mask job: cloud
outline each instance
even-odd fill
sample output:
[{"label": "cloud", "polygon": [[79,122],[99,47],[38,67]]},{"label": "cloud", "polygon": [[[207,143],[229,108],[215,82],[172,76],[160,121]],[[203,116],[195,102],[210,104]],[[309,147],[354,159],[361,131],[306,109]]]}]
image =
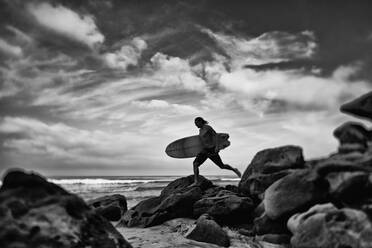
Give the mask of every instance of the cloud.
[{"label": "cloud", "polygon": [[150,59],[151,63],[150,67],[154,72],[152,78],[157,84],[163,87],[168,87],[177,86],[189,90],[198,91],[202,93],[206,90],[207,85],[205,81],[194,73],[190,65],[188,60],[177,57],[168,56],[161,53],[157,53]]},{"label": "cloud", "polygon": [[154,110],[167,111],[171,113],[184,114],[182,115],[192,114],[196,114],[200,112],[197,108],[194,107],[189,105],[177,104],[172,104],[164,100],[160,100],[155,99],[148,101],[134,101],[131,103],[137,107],[148,110]]},{"label": "cloud", "polygon": [[135,37],[128,45],[124,45],[118,50],[114,52],[108,53],[103,54],[103,57],[107,65],[112,68],[116,68],[125,70],[131,65],[137,65],[138,62],[141,56],[142,51],[146,49],[147,47],[147,42],[142,39],[138,37]]},{"label": "cloud", "polygon": [[28,44],[33,42],[33,38],[31,37],[27,34],[17,28],[16,27],[7,25],[6,28],[8,30],[14,34],[16,38],[17,41],[21,43]]},{"label": "cloud", "polygon": [[361,81],[352,82],[348,79],[357,71],[354,67],[346,67],[344,66],[337,69],[332,76],[325,78],[309,74],[305,74],[300,71],[283,71],[277,70],[261,71],[257,71],[250,69],[239,70],[221,75],[220,84],[228,90],[236,93],[250,100],[276,101],[283,101],[288,104],[314,108],[329,109],[337,108],[343,101],[357,96],[371,89],[368,83]]},{"label": "cloud", "polygon": [[102,33],[98,29],[96,25],[93,17],[89,15],[81,15],[77,13],[72,10],[60,5],[56,6],[43,2],[45,3],[32,3],[27,5],[29,13],[35,18],[38,23],[48,29],[52,30],[57,33],[68,37],[72,39],[82,43],[92,48],[99,44],[103,43],[104,37]]},{"label": "cloud", "polygon": [[212,32],[211,30],[204,28],[200,29],[206,33],[216,41],[219,46],[223,49],[233,62],[232,67],[240,67],[246,65],[259,65],[263,64],[283,62],[300,59],[306,59],[310,58],[316,53],[317,46],[314,32],[308,31],[303,31],[296,34],[280,31],[272,31],[264,33],[257,37],[253,38],[246,38]]},{"label": "cloud", "polygon": [[21,47],[9,44],[8,42],[0,38],[0,51],[1,51],[6,54],[10,56],[17,57],[22,57],[23,53],[22,49]]},{"label": "cloud", "polygon": [[87,130],[74,127],[61,123],[46,123],[36,119],[21,117],[4,117],[0,123],[0,134],[18,136],[15,138],[8,138],[2,143],[5,148],[14,150],[23,155],[36,155],[59,159],[67,160],[71,163],[88,164],[94,162],[103,164],[116,165],[120,162],[124,161],[130,157],[131,149],[136,149],[144,140],[140,137],[133,133],[123,132],[119,134],[115,134],[99,130]]}]

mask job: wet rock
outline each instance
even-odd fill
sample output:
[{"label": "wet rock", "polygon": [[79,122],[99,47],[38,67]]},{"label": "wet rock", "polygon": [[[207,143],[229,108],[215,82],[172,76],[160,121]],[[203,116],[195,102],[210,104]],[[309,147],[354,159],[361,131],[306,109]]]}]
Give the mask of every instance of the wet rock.
[{"label": "wet rock", "polygon": [[329,183],[324,178],[320,177],[312,171],[308,169],[297,171],[280,179],[270,186],[265,192],[264,202],[265,212],[269,218],[276,219],[290,215],[302,210],[314,204],[323,202],[328,196]]},{"label": "wet rock", "polygon": [[125,196],[118,194],[113,194],[115,195],[110,195],[101,197],[88,201],[89,205],[94,208],[97,213],[100,214],[107,219],[111,221],[116,221],[120,220],[121,216],[127,211],[127,202]]},{"label": "wet rock", "polygon": [[369,139],[369,132],[363,124],[354,122],[347,122],[342,125],[336,129],[333,133],[335,137],[339,140],[340,144],[339,149],[339,153],[348,153],[356,151],[363,153],[366,151],[368,146],[367,143]]},{"label": "wet rock", "polygon": [[297,216],[297,221],[288,220],[292,222],[291,226],[289,223],[289,228],[294,234],[291,239],[291,243],[294,248],[323,247],[339,247],[364,248],[371,247],[372,239],[372,225],[366,214],[362,211],[348,208],[336,209],[329,205],[320,205],[315,207],[304,213]]},{"label": "wet rock", "polygon": [[230,240],[227,234],[213,219],[213,218],[206,214],[204,214],[198,218],[197,223],[196,221],[196,226],[193,228],[186,234],[186,238],[194,240],[201,242],[204,242],[214,244],[225,247],[229,247],[230,245]]},{"label": "wet rock", "polygon": [[361,96],[356,99],[342,105],[340,109],[342,113],[343,112],[355,116],[365,118],[369,120],[372,120],[372,92],[367,93]]},{"label": "wet rock", "polygon": [[121,219],[120,224],[131,227],[134,226],[147,227],[157,225],[174,218],[185,217],[193,217],[193,207],[194,203],[202,198],[203,194],[203,190],[207,190],[208,188],[213,186],[213,184],[202,176],[200,176],[200,186],[189,187],[193,182],[193,175],[178,179],[172,182],[166,187],[163,190],[159,196],[150,198],[139,203],[125,213]]},{"label": "wet rock", "polygon": [[227,190],[224,190],[219,192],[215,197],[209,197],[201,199],[196,202],[193,207],[195,216],[199,216],[206,213],[213,217],[218,223],[223,224],[228,224],[247,223],[251,221],[251,213],[254,208],[254,204],[252,200],[248,197],[239,196]]},{"label": "wet rock", "polygon": [[270,186],[274,182],[279,179],[289,174],[288,169],[301,168],[304,166],[304,159],[302,153],[302,148],[295,146],[284,146],[276,148],[266,149],[261,151],[256,154],[251,162],[245,171],[239,184],[239,190],[247,194],[258,195],[264,192],[266,188]]},{"label": "wet rock", "polygon": [[0,247],[59,247],[63,248],[78,247],[88,247],[97,248],[101,247],[116,248],[132,247],[111,224],[111,223],[90,209],[86,203],[79,197],[66,191],[62,188],[54,184],[49,182],[44,178],[38,175],[17,170],[7,173],[4,178],[2,187],[0,189],[0,221],[1,225],[0,232]]}]

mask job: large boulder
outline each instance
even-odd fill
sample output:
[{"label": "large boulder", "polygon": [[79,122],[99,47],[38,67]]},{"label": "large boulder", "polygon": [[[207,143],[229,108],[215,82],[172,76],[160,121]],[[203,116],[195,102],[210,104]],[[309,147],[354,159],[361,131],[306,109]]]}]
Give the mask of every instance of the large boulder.
[{"label": "large boulder", "polygon": [[227,247],[230,246],[230,240],[227,234],[214,220],[214,219],[207,214],[203,214],[205,215],[200,216],[197,221],[195,227],[189,230],[190,231],[186,234],[186,238],[194,240],[201,242],[204,242],[218,245],[223,247]]},{"label": "large boulder", "polygon": [[370,202],[372,198],[372,188],[371,177],[369,173],[360,172],[348,173],[349,176],[344,178],[344,179],[338,186],[335,190],[331,192],[332,198],[344,206],[359,208],[365,203]]},{"label": "large boulder", "polygon": [[205,190],[214,185],[210,181],[201,176],[200,175],[199,181],[201,182],[199,186],[189,187],[193,182],[193,175],[190,176],[178,179],[172,182],[166,187],[163,190],[159,196],[147,199],[139,203],[125,213],[121,219],[120,225],[123,225],[131,227],[135,226],[146,227],[157,225],[174,218],[185,217],[193,217],[193,207],[194,203],[202,198],[204,189]]},{"label": "large boulder", "polygon": [[[194,175],[190,175],[186,177],[182,177],[175,180],[168,184],[161,192],[161,196],[167,196],[184,189],[189,187],[194,181]],[[212,187],[214,186],[212,182],[204,177],[203,176],[199,176],[198,182],[198,187],[203,191],[207,190]]]},{"label": "large boulder", "polygon": [[325,203],[323,204],[317,204],[313,206],[306,211],[305,212],[297,213],[290,217],[287,222],[287,226],[288,230],[292,232],[292,234],[296,233],[301,225],[311,216],[318,214],[325,214],[333,211],[337,211],[338,209],[331,203]]},{"label": "large boulder", "polygon": [[261,215],[261,216],[254,219],[254,226],[253,230],[254,234],[258,235],[271,234],[286,234],[288,233],[287,224],[287,218],[283,217],[284,218],[279,218],[274,220],[270,218],[265,213]]},{"label": "large boulder", "polygon": [[368,141],[370,138],[369,132],[363,124],[354,122],[346,122],[336,129],[333,133],[335,137],[339,140],[340,144],[339,149],[339,153],[348,153],[356,151],[363,153],[367,150],[368,145]]},{"label": "large boulder", "polygon": [[342,105],[340,109],[341,111],[342,112],[353,115],[359,117],[365,118],[369,120],[372,120],[372,91],[368,93],[361,96],[356,99]]},{"label": "large boulder", "polygon": [[90,206],[95,209],[96,212],[111,221],[116,221],[120,220],[121,216],[127,211],[127,202],[125,196],[118,194],[112,194],[114,195],[109,195],[101,197],[88,201],[89,206]]},{"label": "large boulder", "polygon": [[295,146],[283,146],[280,147],[263,150],[257,153],[245,171],[239,184],[239,189],[244,193],[251,195],[260,195],[273,183],[279,179],[289,174],[291,171],[290,169],[302,168],[304,165],[304,160],[301,147]]},{"label": "large boulder", "polygon": [[225,190],[221,190],[216,196],[203,198],[199,200],[194,204],[193,209],[195,216],[199,216],[206,213],[213,217],[218,223],[223,224],[228,224],[247,223],[251,221],[251,213],[255,206],[253,202],[249,197],[239,196],[229,191]]},{"label": "large boulder", "polygon": [[329,184],[327,180],[319,176],[311,170],[307,169],[303,170],[299,170],[280,179],[271,185],[265,192],[264,200],[265,212],[269,218],[276,219],[290,215],[306,208],[314,204],[324,201],[328,195]]},{"label": "large boulder", "polygon": [[0,247],[59,247],[63,248],[76,247],[95,247],[122,248],[131,246],[111,224],[111,223],[101,216],[97,214],[79,197],[66,191],[62,188],[54,184],[49,182],[44,178],[35,174],[31,174],[18,170],[8,172],[3,180],[2,186],[0,189]]},{"label": "large boulder", "polygon": [[291,239],[291,243],[294,248],[307,248],[311,247],[328,248],[339,247],[362,248],[371,247],[372,241],[372,225],[366,214],[362,211],[348,208],[338,209],[331,205],[325,205],[315,206],[306,212],[293,217],[289,221],[289,229],[294,233]]}]

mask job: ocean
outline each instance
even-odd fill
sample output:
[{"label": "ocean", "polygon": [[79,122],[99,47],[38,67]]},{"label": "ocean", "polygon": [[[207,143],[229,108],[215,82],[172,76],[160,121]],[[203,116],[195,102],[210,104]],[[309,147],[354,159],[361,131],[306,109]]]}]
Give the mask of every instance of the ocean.
[{"label": "ocean", "polygon": [[[116,194],[120,194],[125,196],[127,200],[128,208],[135,206],[140,201],[159,195],[161,190],[172,181],[181,177],[179,176],[110,176],[108,177],[58,177],[48,178],[48,181],[52,182],[61,186],[65,189],[80,196],[85,200],[89,200],[106,195]],[[205,176],[216,185],[224,186],[227,185],[237,185],[240,179],[232,176]]]}]

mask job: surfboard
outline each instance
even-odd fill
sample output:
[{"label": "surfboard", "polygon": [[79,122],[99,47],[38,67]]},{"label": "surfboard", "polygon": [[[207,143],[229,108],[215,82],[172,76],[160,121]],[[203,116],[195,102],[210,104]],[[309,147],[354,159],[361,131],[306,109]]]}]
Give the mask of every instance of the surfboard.
[{"label": "surfboard", "polygon": [[[198,135],[193,135],[195,136],[191,136],[179,139],[171,143],[167,146],[165,151],[168,156],[175,158],[189,158],[196,157],[197,154],[202,151],[203,147],[203,146]],[[230,141],[228,141],[229,135],[226,133],[218,133],[219,144],[218,149],[221,150],[229,146],[230,145]]]}]

